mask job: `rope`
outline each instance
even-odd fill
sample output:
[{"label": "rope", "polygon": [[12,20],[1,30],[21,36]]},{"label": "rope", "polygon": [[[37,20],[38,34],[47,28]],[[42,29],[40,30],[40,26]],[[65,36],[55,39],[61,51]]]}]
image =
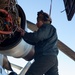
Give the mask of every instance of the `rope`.
[{"label": "rope", "polygon": [[51,1],[50,5],[49,16],[51,16],[52,6],[52,0]]}]

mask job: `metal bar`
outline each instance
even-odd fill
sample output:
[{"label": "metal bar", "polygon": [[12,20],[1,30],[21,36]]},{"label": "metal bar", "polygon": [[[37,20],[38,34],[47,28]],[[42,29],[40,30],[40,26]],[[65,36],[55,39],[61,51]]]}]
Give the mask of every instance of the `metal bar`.
[{"label": "metal bar", "polygon": [[66,45],[59,40],[58,41],[58,48],[64,53],[68,56],[75,61],[75,52]]}]

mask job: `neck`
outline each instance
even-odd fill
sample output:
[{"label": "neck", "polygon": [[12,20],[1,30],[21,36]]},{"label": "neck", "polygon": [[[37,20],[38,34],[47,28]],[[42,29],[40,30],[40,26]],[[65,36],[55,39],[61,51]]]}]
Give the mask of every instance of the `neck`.
[{"label": "neck", "polygon": [[45,24],[50,24],[50,21],[44,21],[46,22],[42,22]]}]

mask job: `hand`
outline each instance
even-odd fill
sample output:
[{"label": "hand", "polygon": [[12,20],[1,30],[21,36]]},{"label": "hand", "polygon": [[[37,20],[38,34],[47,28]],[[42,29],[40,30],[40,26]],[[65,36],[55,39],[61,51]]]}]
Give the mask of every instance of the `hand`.
[{"label": "hand", "polygon": [[25,32],[20,26],[19,28],[18,26],[17,31],[21,33],[22,36],[24,36]]}]

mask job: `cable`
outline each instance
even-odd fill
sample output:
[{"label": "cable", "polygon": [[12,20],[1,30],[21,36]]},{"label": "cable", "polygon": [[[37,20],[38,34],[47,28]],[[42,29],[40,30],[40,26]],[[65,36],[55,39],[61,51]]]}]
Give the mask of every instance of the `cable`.
[{"label": "cable", "polygon": [[51,1],[50,5],[49,16],[51,16],[52,6],[52,0]]}]

